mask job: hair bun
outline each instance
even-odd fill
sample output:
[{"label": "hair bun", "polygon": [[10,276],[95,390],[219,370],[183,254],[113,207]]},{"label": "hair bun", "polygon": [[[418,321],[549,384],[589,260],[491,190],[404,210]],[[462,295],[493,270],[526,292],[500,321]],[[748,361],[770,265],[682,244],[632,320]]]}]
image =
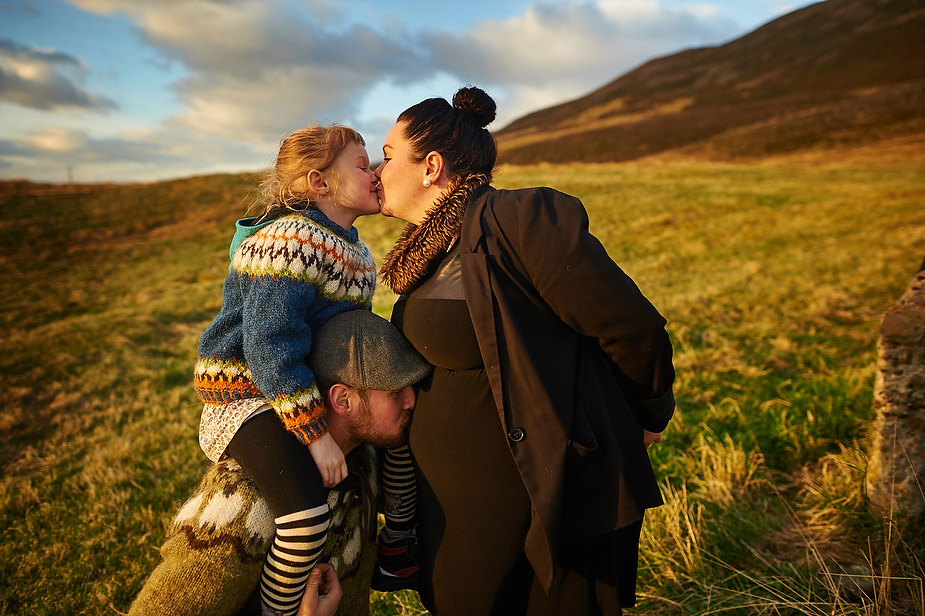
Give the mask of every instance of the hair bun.
[{"label": "hair bun", "polygon": [[453,97],[453,107],[473,120],[481,127],[485,127],[495,119],[496,115],[496,103],[486,92],[477,87],[471,86],[460,88]]}]

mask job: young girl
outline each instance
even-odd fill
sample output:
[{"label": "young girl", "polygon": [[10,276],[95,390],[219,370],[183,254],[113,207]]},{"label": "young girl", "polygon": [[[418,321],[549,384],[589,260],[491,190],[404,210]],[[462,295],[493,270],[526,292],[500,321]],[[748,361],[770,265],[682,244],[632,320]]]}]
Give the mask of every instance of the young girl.
[{"label": "young girl", "polygon": [[235,460],[257,485],[273,511],[278,536],[265,563],[261,583],[262,610],[264,615],[296,614],[309,571],[321,555],[329,518],[326,489],[339,483],[348,473],[343,453],[328,433],[322,395],[306,362],[315,329],[333,315],[350,309],[370,309],[375,286],[376,268],[370,251],[359,239],[353,223],[360,216],[378,213],[377,179],[370,169],[364,140],[355,130],[342,126],[310,126],[283,139],[275,165],[262,185],[267,207],[263,216],[238,221],[230,249],[231,263],[224,285],[222,309],[201,338],[194,379],[197,391],[204,404],[200,428],[200,445],[213,462],[227,455]]}]

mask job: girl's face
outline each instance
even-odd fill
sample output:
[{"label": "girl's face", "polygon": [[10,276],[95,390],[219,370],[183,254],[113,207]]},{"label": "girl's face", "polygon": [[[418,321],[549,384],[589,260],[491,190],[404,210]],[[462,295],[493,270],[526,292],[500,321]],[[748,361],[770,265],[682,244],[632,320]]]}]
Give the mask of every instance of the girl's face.
[{"label": "girl's face", "polygon": [[358,143],[350,143],[335,159],[326,172],[332,173],[333,177],[331,197],[334,207],[322,209],[332,220],[344,228],[349,229],[357,217],[380,212],[377,189],[378,177],[369,169],[369,159],[366,149]]},{"label": "girl's face", "polygon": [[411,146],[405,135],[405,122],[395,124],[386,137],[383,149],[384,160],[375,171],[379,179],[379,196],[382,215],[394,217],[416,224],[421,223],[427,210],[432,206],[440,191],[434,187],[428,188],[423,186],[423,181],[426,177],[427,169],[425,161],[417,161],[412,154]]}]

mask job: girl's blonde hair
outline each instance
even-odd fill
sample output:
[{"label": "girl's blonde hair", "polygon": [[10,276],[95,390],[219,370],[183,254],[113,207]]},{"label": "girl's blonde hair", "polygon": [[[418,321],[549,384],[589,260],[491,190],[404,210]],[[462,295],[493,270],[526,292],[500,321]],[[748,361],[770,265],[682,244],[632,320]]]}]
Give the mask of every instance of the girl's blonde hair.
[{"label": "girl's blonde hair", "polygon": [[[304,209],[318,196],[311,190],[306,177],[311,170],[325,171],[342,151],[352,142],[365,146],[364,138],[355,130],[346,126],[336,125],[325,126],[313,125],[297,131],[283,139],[273,168],[267,174],[259,186],[266,211],[278,206],[290,209]],[[336,193],[336,178],[332,178],[335,184]]]}]

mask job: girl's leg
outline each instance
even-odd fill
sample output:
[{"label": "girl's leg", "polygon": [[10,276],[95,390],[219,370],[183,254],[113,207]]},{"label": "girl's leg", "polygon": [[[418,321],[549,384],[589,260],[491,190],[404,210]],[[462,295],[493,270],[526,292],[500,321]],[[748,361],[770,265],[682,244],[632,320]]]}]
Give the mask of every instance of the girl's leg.
[{"label": "girl's leg", "polygon": [[265,412],[242,424],[226,451],[256,484],[274,514],[277,530],[276,538],[264,566],[261,582],[262,613],[292,615],[297,612],[309,572],[320,556],[325,542],[329,520],[327,501],[327,490],[323,488],[321,477],[308,449],[286,430],[274,412]]},{"label": "girl's leg", "polygon": [[385,510],[385,522],[391,538],[407,537],[411,535],[415,524],[415,516],[417,492],[413,465],[409,449],[407,445],[387,450],[383,476],[383,487],[386,499]]},{"label": "girl's leg", "polygon": [[386,501],[385,512],[386,524],[377,541],[377,562],[371,584],[374,589],[382,591],[393,591],[403,589],[417,589],[419,568],[417,560],[417,539],[414,535],[417,494],[415,475],[410,451],[407,445],[387,450],[383,475],[383,486]]}]

